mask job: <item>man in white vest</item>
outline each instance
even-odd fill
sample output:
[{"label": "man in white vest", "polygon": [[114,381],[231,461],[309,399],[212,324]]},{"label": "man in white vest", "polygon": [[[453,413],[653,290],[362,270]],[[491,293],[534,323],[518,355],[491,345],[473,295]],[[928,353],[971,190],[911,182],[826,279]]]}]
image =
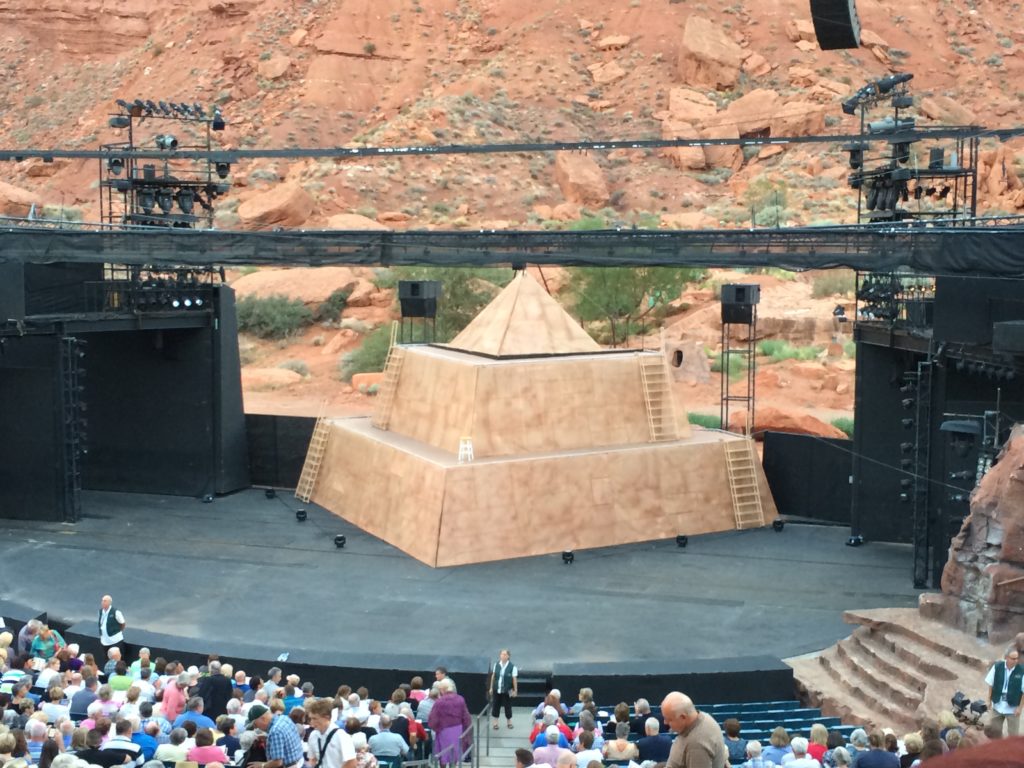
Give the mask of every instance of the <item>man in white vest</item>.
[{"label": "man in white vest", "polygon": [[988,706],[992,713],[990,723],[1002,730],[1004,720],[1009,737],[1018,735],[1021,715],[1024,704],[1022,700],[1022,687],[1024,687],[1024,668],[1019,665],[1019,652],[1015,646],[1010,646],[1003,661],[997,662],[990,668],[985,680],[989,687]]},{"label": "man in white vest", "polygon": [[123,632],[126,626],[126,621],[122,612],[113,606],[111,595],[104,595],[101,600],[101,608],[99,612],[98,623],[100,641],[104,648],[118,645],[124,642]]}]

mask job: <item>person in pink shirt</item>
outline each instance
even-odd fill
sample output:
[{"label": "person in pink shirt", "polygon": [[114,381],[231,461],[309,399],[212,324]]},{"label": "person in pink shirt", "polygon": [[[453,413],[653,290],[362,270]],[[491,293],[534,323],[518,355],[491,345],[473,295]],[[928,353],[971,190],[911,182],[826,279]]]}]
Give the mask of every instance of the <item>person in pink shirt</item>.
[{"label": "person in pink shirt", "polygon": [[195,740],[196,746],[189,750],[186,759],[202,765],[216,762],[223,764],[228,762],[228,758],[222,747],[214,746],[214,737],[212,731],[207,728],[201,728],[196,733]]},{"label": "person in pink shirt", "polygon": [[164,717],[172,724],[184,710],[187,699],[187,689],[190,682],[190,675],[184,671],[177,676],[176,680],[170,681],[164,686],[161,706]]}]

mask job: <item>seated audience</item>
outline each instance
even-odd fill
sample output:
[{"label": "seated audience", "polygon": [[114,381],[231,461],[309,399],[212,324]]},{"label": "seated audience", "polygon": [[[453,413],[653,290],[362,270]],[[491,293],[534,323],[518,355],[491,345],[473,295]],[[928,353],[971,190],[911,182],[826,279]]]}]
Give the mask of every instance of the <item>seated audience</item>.
[{"label": "seated audience", "polygon": [[594,735],[592,731],[584,731],[580,736],[579,748],[576,754],[576,768],[588,768],[589,764],[593,761],[600,763],[603,759],[603,754],[600,748],[594,748]]},{"label": "seated audience", "polygon": [[552,766],[556,765],[560,756],[569,750],[559,744],[562,742],[567,746],[567,742],[564,741],[564,736],[560,731],[556,725],[552,724],[547,726],[542,736],[545,740],[544,744],[535,748],[533,752],[534,764]]},{"label": "seated audience", "polygon": [[154,754],[154,758],[163,762],[177,762],[186,760],[188,749],[185,745],[187,738],[187,732],[182,728],[175,728],[170,732],[168,743],[160,744]]},{"label": "seated audience", "polygon": [[636,760],[638,756],[638,749],[636,744],[629,741],[630,727],[628,720],[623,722],[618,722],[615,727],[615,739],[606,742],[602,750],[605,759],[610,760]]},{"label": "seated audience", "polygon": [[752,740],[747,742],[745,750],[747,760],[741,764],[743,768],[774,768],[775,764],[769,760],[762,758],[762,745],[757,741]]},{"label": "seated audience", "polygon": [[215,739],[212,730],[208,728],[198,728],[195,738],[196,745],[188,751],[186,760],[196,762],[201,765],[213,762],[228,763],[229,759],[223,748],[214,744]]},{"label": "seated audience", "polygon": [[674,738],[668,733],[660,732],[661,724],[655,717],[649,717],[645,724],[645,736],[639,739],[636,743],[638,750],[638,758],[640,762],[652,761],[656,763],[667,762]]},{"label": "seated audience", "polygon": [[765,761],[769,761],[777,765],[781,765],[785,757],[792,754],[789,735],[785,728],[779,726],[774,729],[769,740],[769,746],[763,749],[762,753],[762,757]]},{"label": "seated audience", "polygon": [[725,720],[722,724],[724,742],[728,753],[728,757],[731,764],[736,765],[743,762],[746,756],[746,742],[740,738],[741,726],[740,721],[734,718],[730,718]]}]

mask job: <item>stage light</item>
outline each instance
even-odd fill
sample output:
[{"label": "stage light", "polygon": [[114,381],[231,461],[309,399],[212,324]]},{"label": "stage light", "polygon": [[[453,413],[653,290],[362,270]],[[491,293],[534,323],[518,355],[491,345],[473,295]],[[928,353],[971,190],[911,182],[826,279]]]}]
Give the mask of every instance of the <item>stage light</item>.
[{"label": "stage light", "polygon": [[141,209],[147,214],[152,213],[155,203],[155,194],[152,190],[144,189],[138,192],[137,197],[137,201]]},{"label": "stage light", "polygon": [[124,169],[124,159],[120,157],[113,157],[107,160],[107,164],[108,172],[113,175],[120,175]]},{"label": "stage light", "polygon": [[902,469],[907,470],[911,468],[913,464],[913,460],[908,458],[900,459],[900,465]]},{"label": "stage light", "polygon": [[216,173],[219,178],[224,179],[229,175],[230,171],[230,164],[226,162],[217,162],[215,165],[215,169]]},{"label": "stage light", "polygon": [[773,530],[777,533],[781,533],[784,529],[784,522],[781,518],[776,518],[772,523]]},{"label": "stage light", "polygon": [[205,494],[202,498],[202,502],[205,503],[211,503],[215,500],[213,494]]},{"label": "stage light", "polygon": [[265,488],[265,497],[268,499],[274,499],[276,496],[276,492],[274,488]]},{"label": "stage light", "polygon": [[131,119],[129,116],[121,115],[117,115],[109,118],[108,123],[109,127],[119,129],[128,128],[131,123]]},{"label": "stage light", "polygon": [[980,699],[973,701],[970,705],[970,711],[975,723],[988,711],[988,707],[985,701]]},{"label": "stage light", "polygon": [[156,193],[156,202],[163,213],[168,214],[173,210],[174,204],[174,194],[172,189],[168,188],[161,188]]},{"label": "stage light", "polygon": [[956,503],[964,503],[969,501],[969,495],[963,494],[957,493],[959,494],[951,494],[949,498],[950,501]]},{"label": "stage light", "polygon": [[854,547],[858,547],[864,545],[864,539],[862,535],[855,535],[849,537],[846,542],[846,546]]},{"label": "stage light", "polygon": [[132,108],[130,104],[123,99],[117,99],[116,102],[119,106],[127,112],[130,112]]},{"label": "stage light", "polygon": [[202,307],[204,303],[202,298],[198,296],[194,298],[194,304],[196,308],[200,308]]},{"label": "stage light", "polygon": [[860,102],[860,100],[856,95],[842,102],[842,112],[851,116],[856,114],[856,110]]},{"label": "stage light", "polygon": [[205,120],[206,114],[202,106],[198,103],[194,103],[192,107],[195,114],[201,118]]},{"label": "stage light", "polygon": [[906,410],[911,410],[914,406],[916,402],[914,398],[906,398],[901,400],[901,406]]},{"label": "stage light", "polygon": [[219,107],[214,107],[211,128],[215,131],[221,131],[225,130],[226,124]]},{"label": "stage light", "polygon": [[172,111],[166,102],[160,101],[158,105],[165,116],[169,116],[173,114]]},{"label": "stage light", "polygon": [[900,445],[900,449],[902,453],[907,454],[913,452],[914,448],[914,444],[909,442],[902,442]]},{"label": "stage light", "polygon": [[909,429],[913,428],[914,424],[914,419],[910,418],[905,418],[900,421],[904,429]]},{"label": "stage light", "polygon": [[178,205],[181,210],[184,214],[189,215],[193,213],[195,201],[195,195],[193,191],[188,189],[182,189],[177,192],[176,197]]},{"label": "stage light", "polygon": [[346,536],[342,534],[339,534],[334,537],[334,543],[337,549],[344,548],[346,541]]},{"label": "stage light", "polygon": [[911,498],[910,494],[904,492],[899,494],[899,499],[901,503],[906,503],[910,502]]},{"label": "stage light", "polygon": [[676,535],[675,540],[677,547],[684,548],[688,545],[688,536],[684,535]]},{"label": "stage light", "polygon": [[299,522],[305,522],[307,518],[307,513],[305,509],[298,509],[295,513],[296,520]]},{"label": "stage light", "polygon": [[177,150],[178,145],[178,141],[173,135],[167,134],[160,134],[155,137],[155,142],[158,149],[169,151]]},{"label": "stage light", "polygon": [[951,472],[950,475],[950,479],[955,480],[959,479],[962,480],[966,480],[971,478],[976,474],[970,470],[961,470],[963,471]]},{"label": "stage light", "polygon": [[561,559],[562,557],[562,562],[566,565],[571,565],[574,561],[575,557],[573,551],[567,550],[562,552]]},{"label": "stage light", "polygon": [[151,100],[147,100],[145,103],[145,107],[147,111],[151,114],[157,111],[157,105]]},{"label": "stage light", "polygon": [[899,481],[901,489],[909,489],[913,487],[913,480],[909,478],[903,478]]},{"label": "stage light", "polygon": [[193,302],[191,298],[189,297],[185,297],[183,301],[183,306],[187,309],[191,308],[193,306]]}]

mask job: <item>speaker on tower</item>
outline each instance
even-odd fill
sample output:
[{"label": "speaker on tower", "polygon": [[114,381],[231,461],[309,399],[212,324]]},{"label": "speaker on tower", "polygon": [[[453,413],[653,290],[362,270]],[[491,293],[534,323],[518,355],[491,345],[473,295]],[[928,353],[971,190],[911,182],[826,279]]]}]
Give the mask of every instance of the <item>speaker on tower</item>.
[{"label": "speaker on tower", "polygon": [[855,5],[855,0],[811,0],[810,3],[813,22],[817,39],[822,50],[831,50],[857,48],[860,46],[860,24]]}]

